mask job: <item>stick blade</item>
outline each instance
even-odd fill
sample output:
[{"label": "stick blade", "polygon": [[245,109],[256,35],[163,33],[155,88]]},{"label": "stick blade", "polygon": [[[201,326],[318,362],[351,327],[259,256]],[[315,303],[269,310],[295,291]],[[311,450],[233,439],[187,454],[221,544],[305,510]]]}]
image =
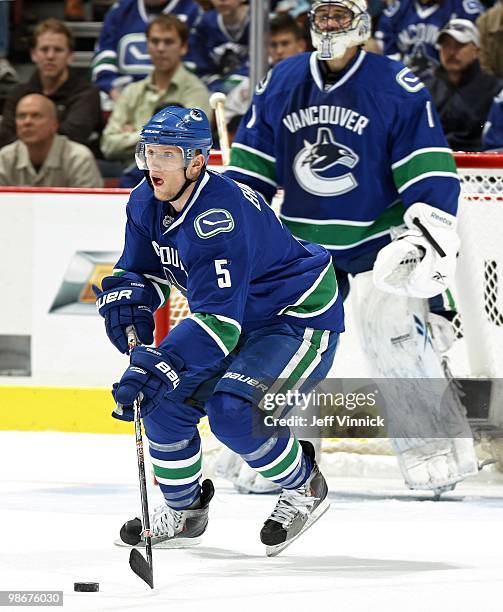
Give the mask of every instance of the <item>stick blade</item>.
[{"label": "stick blade", "polygon": [[130,553],[129,562],[131,568],[136,575],[137,575],[149,585],[152,590],[154,588],[153,577],[153,573],[152,569],[149,565],[145,559],[137,549],[133,548]]}]

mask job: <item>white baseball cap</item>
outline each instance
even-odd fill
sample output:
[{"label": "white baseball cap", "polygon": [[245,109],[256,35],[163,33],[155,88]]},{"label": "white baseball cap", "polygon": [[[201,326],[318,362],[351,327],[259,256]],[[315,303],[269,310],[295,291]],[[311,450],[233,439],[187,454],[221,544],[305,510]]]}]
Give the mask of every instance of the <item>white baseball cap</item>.
[{"label": "white baseball cap", "polygon": [[474,23],[466,19],[456,18],[450,20],[439,33],[437,39],[437,44],[440,44],[442,36],[449,35],[461,44],[474,43],[476,47],[480,47],[480,37],[478,29]]}]

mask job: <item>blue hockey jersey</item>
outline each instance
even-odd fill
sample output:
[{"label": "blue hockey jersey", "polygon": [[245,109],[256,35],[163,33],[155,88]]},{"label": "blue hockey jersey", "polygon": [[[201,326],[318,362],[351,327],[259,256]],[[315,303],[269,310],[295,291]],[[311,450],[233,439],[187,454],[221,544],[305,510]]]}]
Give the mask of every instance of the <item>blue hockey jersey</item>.
[{"label": "blue hockey jersey", "polygon": [[[145,78],[152,70],[151,60],[148,53],[145,32],[150,19],[143,0],[118,0],[106,14],[100,36],[96,46],[95,53],[92,64],[92,79],[100,89],[107,92],[114,87],[122,87],[131,82]],[[195,0],[170,0],[162,12],[174,14],[191,29],[203,12]]]},{"label": "blue hockey jersey", "polygon": [[383,246],[390,241],[390,227],[402,224],[404,208],[416,202],[422,202],[456,215],[460,187],[455,163],[430,96],[422,82],[401,64],[386,57],[359,50],[354,60],[339,74],[336,82],[326,87],[316,54],[302,54],[279,63],[258,87],[249,110],[243,119],[233,142],[228,175],[253,187],[270,200],[278,187],[285,188],[280,217],[297,237],[323,245],[335,255],[337,262]]},{"label": "blue hockey jersey", "polygon": [[172,330],[161,346],[180,357],[190,372],[207,367],[225,357],[236,345],[241,333],[282,321],[317,329],[343,331],[343,310],[329,253],[321,246],[296,241],[260,196],[246,185],[240,185],[226,177],[212,172],[207,172],[200,177],[190,198],[182,212],[171,218],[170,205],[156,199],[151,188],[145,180],[132,191],[127,207],[125,247],[114,274],[128,271],[143,274],[166,299],[173,284],[186,295],[192,315]]},{"label": "blue hockey jersey", "polygon": [[188,66],[195,71],[198,76],[202,77],[209,89],[213,91],[227,91],[239,82],[249,72],[249,42],[250,20],[248,15],[239,31],[233,35],[227,30],[221,16],[215,9],[204,13],[191,35],[189,43],[189,52],[185,60]]},{"label": "blue hockey jersey", "polygon": [[437,3],[429,4],[422,4],[416,0],[396,0],[384,10],[379,19],[375,36],[382,46],[384,54],[401,60],[408,65],[417,61],[416,56],[422,56],[438,60],[438,52],[436,46],[438,35],[441,29],[453,18],[461,18],[473,21],[483,12],[484,8],[477,0],[443,0]]},{"label": "blue hockey jersey", "polygon": [[503,150],[503,90],[495,97],[488,116],[487,121],[484,127],[482,139],[482,150]]}]

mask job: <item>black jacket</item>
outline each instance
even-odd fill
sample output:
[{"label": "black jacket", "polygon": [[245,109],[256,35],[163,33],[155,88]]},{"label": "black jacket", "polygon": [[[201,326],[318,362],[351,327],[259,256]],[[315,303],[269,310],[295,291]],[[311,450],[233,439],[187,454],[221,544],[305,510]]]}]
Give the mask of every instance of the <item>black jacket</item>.
[{"label": "black jacket", "polygon": [[[70,69],[68,79],[52,94],[48,96],[56,105],[60,124],[58,132],[72,140],[86,145],[90,144],[89,140],[92,133],[101,130],[102,124],[99,90],[88,81],[78,75]],[[17,103],[21,97],[31,93],[44,93],[37,69],[27,83],[20,84],[13,88],[6,100],[3,111],[3,116],[0,126],[0,148],[16,140],[15,111]]]},{"label": "black jacket", "polygon": [[481,151],[481,135],[493,98],[502,88],[503,82],[496,77],[481,70],[478,59],[464,71],[460,82],[457,86],[448,81],[446,70],[441,66],[436,69],[432,78],[424,81],[431,94],[439,114],[446,137],[453,150],[466,151]]}]

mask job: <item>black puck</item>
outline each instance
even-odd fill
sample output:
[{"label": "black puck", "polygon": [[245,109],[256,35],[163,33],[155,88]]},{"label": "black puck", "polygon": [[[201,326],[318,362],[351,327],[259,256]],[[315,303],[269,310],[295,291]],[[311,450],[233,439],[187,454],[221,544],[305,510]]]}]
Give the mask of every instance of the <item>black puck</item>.
[{"label": "black puck", "polygon": [[99,583],[97,582],[75,582],[74,585],[74,591],[79,592],[98,592],[99,590]]}]

